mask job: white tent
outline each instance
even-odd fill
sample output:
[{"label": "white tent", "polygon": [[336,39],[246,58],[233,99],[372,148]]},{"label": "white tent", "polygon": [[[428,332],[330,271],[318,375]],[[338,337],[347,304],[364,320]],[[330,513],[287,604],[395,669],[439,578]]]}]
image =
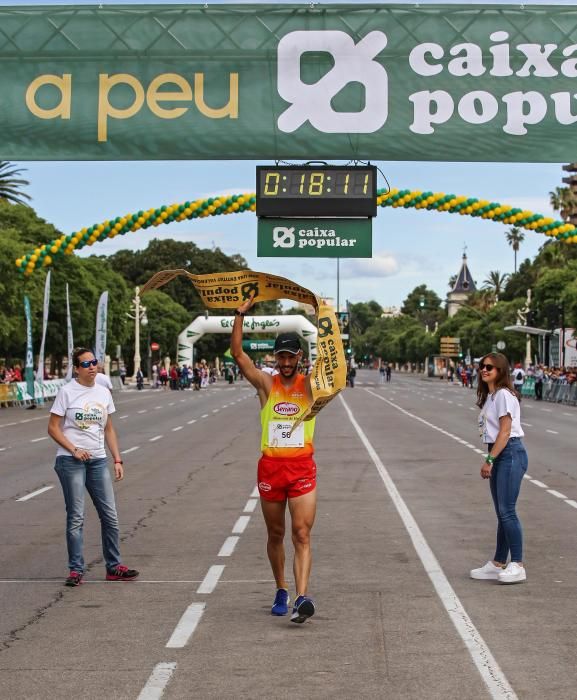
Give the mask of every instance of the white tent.
[{"label": "white tent", "polygon": [[[252,333],[275,335],[285,332],[295,332],[308,344],[308,356],[313,364],[317,356],[317,328],[313,323],[300,314],[293,315],[269,316],[245,316],[243,324],[244,337]],[[234,320],[234,316],[211,316],[203,315],[198,317],[178,335],[178,354],[177,361],[180,366],[186,365],[191,366],[194,360],[194,344],[204,335],[210,333],[231,333]]]}]

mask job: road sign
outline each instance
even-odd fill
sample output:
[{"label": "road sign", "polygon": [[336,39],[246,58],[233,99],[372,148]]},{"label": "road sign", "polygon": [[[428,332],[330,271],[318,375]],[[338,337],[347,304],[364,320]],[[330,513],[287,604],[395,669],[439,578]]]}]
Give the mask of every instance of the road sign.
[{"label": "road sign", "polygon": [[372,219],[284,219],[258,218],[258,229],[257,256],[262,257],[303,257],[368,258],[372,257]]},{"label": "road sign", "polygon": [[150,345],[150,349],[153,351],[157,351],[161,348],[160,347],[159,343],[155,342],[152,342]]},{"label": "road sign", "polygon": [[440,342],[440,354],[448,356],[457,356],[461,353],[460,342],[460,338],[456,337],[441,337]]}]

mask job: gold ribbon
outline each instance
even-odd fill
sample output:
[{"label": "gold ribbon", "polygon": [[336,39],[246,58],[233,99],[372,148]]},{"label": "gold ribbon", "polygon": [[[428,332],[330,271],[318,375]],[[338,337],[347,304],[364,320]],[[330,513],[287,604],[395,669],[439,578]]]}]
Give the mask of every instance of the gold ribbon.
[{"label": "gold ribbon", "polygon": [[246,270],[242,271],[195,275],[181,269],[179,270],[167,270],[156,273],[141,289],[141,295],[152,289],[158,289],[177,277],[183,275],[189,278],[206,307],[211,309],[236,308],[249,298],[255,302],[284,299],[288,299],[313,306],[317,316],[317,357],[311,376],[311,383],[313,402],[304,418],[309,421],[345,387],[346,379],[346,362],[339,327],[334,310],[311,291],[285,278],[269,274]]}]

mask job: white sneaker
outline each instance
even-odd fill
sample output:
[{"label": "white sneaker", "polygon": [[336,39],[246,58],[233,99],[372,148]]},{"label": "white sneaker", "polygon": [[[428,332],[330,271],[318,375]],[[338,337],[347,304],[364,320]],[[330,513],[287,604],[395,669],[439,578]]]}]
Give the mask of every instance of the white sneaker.
[{"label": "white sneaker", "polygon": [[516,562],[510,562],[506,568],[498,576],[499,583],[510,584],[517,583],[525,581],[527,579],[525,568]]},{"label": "white sneaker", "polygon": [[502,567],[495,566],[492,561],[488,561],[483,567],[477,568],[470,571],[470,576],[472,579],[483,580],[498,580],[499,576],[504,570]]}]

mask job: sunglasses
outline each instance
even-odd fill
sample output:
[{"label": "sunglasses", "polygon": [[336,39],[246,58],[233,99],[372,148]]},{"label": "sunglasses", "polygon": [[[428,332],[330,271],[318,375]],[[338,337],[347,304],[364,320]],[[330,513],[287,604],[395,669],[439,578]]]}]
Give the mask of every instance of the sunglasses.
[{"label": "sunglasses", "polygon": [[93,366],[97,366],[98,362],[97,358],[92,360],[82,361],[79,362],[79,366],[83,368],[88,368],[92,365]]},{"label": "sunglasses", "polygon": [[495,366],[491,364],[485,363],[486,364],[481,364],[480,367],[481,370],[491,371],[496,368]]}]

